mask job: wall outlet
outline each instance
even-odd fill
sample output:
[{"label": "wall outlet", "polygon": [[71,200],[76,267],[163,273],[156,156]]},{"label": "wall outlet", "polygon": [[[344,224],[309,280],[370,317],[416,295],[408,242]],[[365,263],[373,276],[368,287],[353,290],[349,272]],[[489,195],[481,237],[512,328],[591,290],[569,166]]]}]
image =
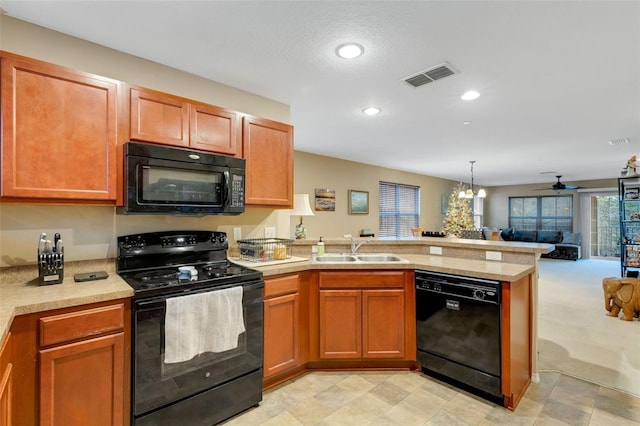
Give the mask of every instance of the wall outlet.
[{"label": "wall outlet", "polygon": [[434,246],[432,246],[429,248],[430,254],[435,255],[442,255],[442,247]]},{"label": "wall outlet", "polygon": [[234,240],[237,241],[242,239],[242,235],[241,228],[239,227],[235,227],[234,226],[233,231]]},{"label": "wall outlet", "polygon": [[501,252],[491,251],[486,251],[486,259],[488,260],[492,260],[501,261],[502,257],[502,253]]},{"label": "wall outlet", "polygon": [[276,228],[274,227],[265,227],[264,230],[264,237],[267,238],[275,238],[276,236]]}]

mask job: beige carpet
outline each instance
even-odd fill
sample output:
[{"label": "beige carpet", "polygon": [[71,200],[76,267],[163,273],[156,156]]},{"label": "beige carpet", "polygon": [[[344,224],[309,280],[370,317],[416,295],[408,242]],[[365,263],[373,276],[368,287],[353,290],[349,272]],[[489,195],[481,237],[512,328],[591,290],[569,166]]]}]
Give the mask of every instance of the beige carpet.
[{"label": "beige carpet", "polygon": [[554,370],[604,386],[620,390],[635,396],[640,396],[640,320],[629,322],[607,316],[604,306],[602,287],[602,278],[611,276],[616,277],[620,276],[619,262],[606,260],[588,259],[573,261],[542,259],[540,263],[539,284],[539,365],[539,370]]}]

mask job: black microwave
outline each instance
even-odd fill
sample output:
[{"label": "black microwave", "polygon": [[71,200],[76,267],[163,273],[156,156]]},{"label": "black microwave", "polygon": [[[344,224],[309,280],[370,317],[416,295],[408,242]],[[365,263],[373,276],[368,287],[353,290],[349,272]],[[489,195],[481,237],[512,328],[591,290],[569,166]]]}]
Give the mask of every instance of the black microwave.
[{"label": "black microwave", "polygon": [[124,206],[117,209],[120,214],[165,214],[198,216],[216,214],[236,215],[245,212],[245,160],[204,151],[169,146],[135,142],[129,142],[124,145]]}]

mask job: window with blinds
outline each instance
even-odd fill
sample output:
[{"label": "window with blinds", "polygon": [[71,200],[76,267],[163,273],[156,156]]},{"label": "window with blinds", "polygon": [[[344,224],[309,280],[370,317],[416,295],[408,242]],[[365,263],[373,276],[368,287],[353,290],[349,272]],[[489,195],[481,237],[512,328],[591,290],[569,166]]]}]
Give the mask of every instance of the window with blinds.
[{"label": "window with blinds", "polygon": [[395,183],[385,182],[380,181],[379,184],[379,237],[408,237],[412,236],[412,228],[418,228],[420,217],[420,187]]},{"label": "window with blinds", "polygon": [[509,227],[524,230],[560,230],[570,232],[573,230],[573,195],[560,196],[509,197]]}]

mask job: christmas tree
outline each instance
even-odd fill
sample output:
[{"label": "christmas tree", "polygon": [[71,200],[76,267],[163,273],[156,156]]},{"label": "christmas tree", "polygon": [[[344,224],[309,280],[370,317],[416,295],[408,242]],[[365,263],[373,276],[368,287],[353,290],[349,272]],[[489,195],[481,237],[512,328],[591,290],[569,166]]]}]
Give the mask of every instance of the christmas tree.
[{"label": "christmas tree", "polygon": [[470,203],[470,199],[464,198],[459,198],[459,192],[466,190],[463,184],[459,183],[454,189],[449,197],[446,215],[443,225],[444,231],[447,236],[452,236],[461,237],[462,230],[467,230],[476,229],[473,220],[473,214]]}]

